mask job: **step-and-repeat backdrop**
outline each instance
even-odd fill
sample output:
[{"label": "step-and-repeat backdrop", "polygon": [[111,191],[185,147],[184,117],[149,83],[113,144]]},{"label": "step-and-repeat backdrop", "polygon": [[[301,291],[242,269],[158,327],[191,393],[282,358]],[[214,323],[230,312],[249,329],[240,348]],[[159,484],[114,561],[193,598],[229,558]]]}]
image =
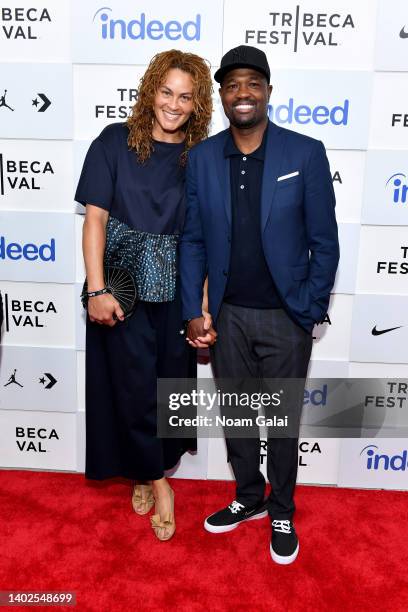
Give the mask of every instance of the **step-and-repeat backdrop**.
[{"label": "step-and-repeat backdrop", "polygon": [[[297,0],[258,0],[249,4],[241,0],[153,0],[111,0],[107,5],[99,0],[5,0],[0,7],[0,270],[5,316],[2,334],[0,381],[0,467],[84,471],[84,314],[78,300],[84,276],[81,237],[84,210],[73,202],[74,190],[88,145],[108,123],[125,120],[137,95],[138,81],[154,53],[175,47],[202,55],[217,69],[223,52],[240,44],[253,44],[267,53],[272,72],[273,90],[269,112],[274,122],[322,140],[327,148],[336,196],[341,248],[341,262],[327,317],[315,330],[310,377],[408,378],[408,6],[406,0]],[[299,482],[362,487],[408,489],[408,441],[402,438],[360,439],[301,439],[299,446]],[[195,478],[232,478],[226,463],[224,440],[200,440],[198,454],[185,456],[175,476]],[[227,126],[215,87],[212,133]],[[401,400],[385,410],[406,410],[406,390],[401,389]],[[200,366],[200,376],[211,377],[209,366]],[[324,393],[315,393],[314,400],[324,403]],[[265,448],[260,461],[265,464]]]}]

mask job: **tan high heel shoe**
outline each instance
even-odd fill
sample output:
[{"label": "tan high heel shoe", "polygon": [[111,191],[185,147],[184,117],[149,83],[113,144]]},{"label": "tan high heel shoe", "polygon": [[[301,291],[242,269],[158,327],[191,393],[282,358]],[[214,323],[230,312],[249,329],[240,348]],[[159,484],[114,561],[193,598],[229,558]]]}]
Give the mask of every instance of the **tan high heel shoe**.
[{"label": "tan high heel shoe", "polygon": [[132,505],[135,512],[140,515],[145,515],[150,511],[154,504],[154,498],[151,485],[141,484],[136,484],[134,487],[132,497]]},{"label": "tan high heel shoe", "polygon": [[170,487],[171,499],[171,510],[163,516],[158,513],[154,514],[151,518],[151,524],[157,538],[161,541],[167,541],[174,535],[176,528],[174,513],[174,492]]}]

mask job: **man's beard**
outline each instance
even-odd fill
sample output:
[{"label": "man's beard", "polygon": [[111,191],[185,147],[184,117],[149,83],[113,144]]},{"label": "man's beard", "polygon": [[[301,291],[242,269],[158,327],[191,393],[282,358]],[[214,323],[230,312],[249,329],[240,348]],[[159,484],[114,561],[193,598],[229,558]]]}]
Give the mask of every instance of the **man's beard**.
[{"label": "man's beard", "polygon": [[267,118],[267,107],[265,107],[265,114],[260,116],[260,109],[254,114],[252,118],[245,118],[241,120],[239,117],[237,117],[232,109],[229,114],[225,113],[230,122],[231,126],[241,129],[248,129],[252,128],[261,123]]},{"label": "man's beard", "polygon": [[260,123],[262,119],[258,118],[260,117],[255,116],[251,119],[242,121],[233,116],[232,115],[229,119],[231,125],[237,128],[241,128],[243,129],[247,128],[251,128],[255,126],[259,123]]}]

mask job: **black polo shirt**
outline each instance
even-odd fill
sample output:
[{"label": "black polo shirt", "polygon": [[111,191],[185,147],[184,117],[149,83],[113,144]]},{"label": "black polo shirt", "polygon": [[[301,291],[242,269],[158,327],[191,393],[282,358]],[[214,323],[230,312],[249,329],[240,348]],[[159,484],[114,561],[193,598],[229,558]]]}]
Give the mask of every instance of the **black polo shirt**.
[{"label": "black polo shirt", "polygon": [[261,236],[261,195],[267,130],[265,130],[262,142],[259,148],[250,154],[244,154],[236,147],[231,132],[224,148],[224,156],[230,159],[230,173],[232,220],[231,251],[229,274],[224,299],[226,303],[252,308],[281,308],[282,304],[278,295],[263,252]]}]

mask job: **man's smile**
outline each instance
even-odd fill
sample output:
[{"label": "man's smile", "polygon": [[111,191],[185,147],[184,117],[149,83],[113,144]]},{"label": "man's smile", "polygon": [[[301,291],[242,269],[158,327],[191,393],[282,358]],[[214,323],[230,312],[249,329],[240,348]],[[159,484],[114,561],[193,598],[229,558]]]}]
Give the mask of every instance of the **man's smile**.
[{"label": "man's smile", "polygon": [[244,113],[252,111],[256,106],[254,103],[240,103],[233,106],[233,110],[237,111],[241,113]]}]

